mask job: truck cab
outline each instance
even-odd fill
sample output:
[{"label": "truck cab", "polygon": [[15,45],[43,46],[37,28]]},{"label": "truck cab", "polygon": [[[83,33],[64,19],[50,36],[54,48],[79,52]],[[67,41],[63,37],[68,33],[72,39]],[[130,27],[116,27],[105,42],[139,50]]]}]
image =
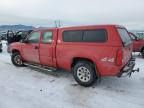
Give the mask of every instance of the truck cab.
[{"label": "truck cab", "polygon": [[[20,42],[15,43],[15,44],[17,48],[16,49],[18,50],[13,50],[12,54],[13,53],[16,51],[20,51],[22,59],[26,62],[39,64],[47,66],[52,66],[56,67],[55,52],[56,45],[56,41],[55,41],[57,37],[57,29],[44,29],[42,30],[36,30],[31,33],[25,40],[23,40]],[[13,46],[13,45],[14,44],[10,45]]]}]

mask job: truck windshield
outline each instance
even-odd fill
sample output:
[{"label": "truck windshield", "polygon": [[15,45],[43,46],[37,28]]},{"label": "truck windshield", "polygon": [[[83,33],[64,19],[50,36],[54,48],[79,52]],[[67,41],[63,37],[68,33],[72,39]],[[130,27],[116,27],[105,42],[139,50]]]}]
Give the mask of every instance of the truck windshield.
[{"label": "truck windshield", "polygon": [[127,29],[122,28],[118,28],[118,32],[119,32],[121,38],[124,45],[125,46],[126,46],[132,43],[132,41],[127,31],[125,30]]}]

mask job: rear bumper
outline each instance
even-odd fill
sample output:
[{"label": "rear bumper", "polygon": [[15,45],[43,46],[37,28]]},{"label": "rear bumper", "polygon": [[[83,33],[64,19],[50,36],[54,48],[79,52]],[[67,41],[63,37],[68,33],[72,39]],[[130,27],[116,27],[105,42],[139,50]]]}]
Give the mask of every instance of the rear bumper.
[{"label": "rear bumper", "polygon": [[135,63],[135,58],[131,58],[131,59],[127,64],[126,66],[122,68],[121,72],[117,75],[118,77],[129,76],[130,77],[132,73],[137,72],[139,72],[139,68],[138,67],[135,71],[134,69]]}]

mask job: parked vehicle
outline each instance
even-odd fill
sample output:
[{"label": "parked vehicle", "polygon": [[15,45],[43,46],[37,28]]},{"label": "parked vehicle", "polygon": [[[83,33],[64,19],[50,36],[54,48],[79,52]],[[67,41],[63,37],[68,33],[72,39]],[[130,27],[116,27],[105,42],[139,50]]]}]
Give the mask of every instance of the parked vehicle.
[{"label": "parked vehicle", "polygon": [[133,52],[140,52],[141,53],[143,58],[144,58],[144,39],[142,39],[138,37],[133,33],[129,32],[130,35],[133,41]]},{"label": "parked vehicle", "polygon": [[0,35],[1,35],[1,40],[7,40],[7,33],[6,32],[2,32]]},{"label": "parked vehicle", "polygon": [[20,31],[16,32],[16,33],[11,30],[8,30],[7,33],[7,43],[8,47],[7,48],[7,52],[10,52],[9,47],[10,44],[12,43],[21,41],[21,40],[26,38],[28,34],[29,35],[33,30],[24,31]]},{"label": "parked vehicle", "polygon": [[21,40],[26,38],[26,36],[30,34],[33,30],[24,31],[20,31],[14,32],[10,30],[8,30],[7,33],[7,40],[9,44],[13,43],[14,42],[19,42]]},{"label": "parked vehicle", "polygon": [[136,34],[140,39],[144,39],[144,31],[142,32],[137,32]]},{"label": "parked vehicle", "polygon": [[127,31],[123,26],[111,25],[99,25],[95,26],[85,26],[71,27],[59,28],[43,29],[35,30],[29,35],[27,39],[26,39],[21,42],[14,43],[10,45],[11,55],[11,59],[13,64],[20,67],[26,65],[43,68],[48,67],[52,69],[62,68],[69,71],[72,71],[75,79],[80,85],[85,86],[89,86],[93,84],[98,77],[109,76],[116,76],[121,77],[124,73],[131,76],[131,73],[137,71],[133,69],[135,65],[135,61],[132,57],[132,42]]}]

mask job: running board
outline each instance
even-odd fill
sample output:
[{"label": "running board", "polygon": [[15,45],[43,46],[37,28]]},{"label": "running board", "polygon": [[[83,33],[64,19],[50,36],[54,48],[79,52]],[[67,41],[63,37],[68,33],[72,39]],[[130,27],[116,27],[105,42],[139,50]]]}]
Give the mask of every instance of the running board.
[{"label": "running board", "polygon": [[35,64],[24,63],[24,65],[28,66],[42,70],[50,72],[58,71],[57,70],[56,68],[44,66]]}]

